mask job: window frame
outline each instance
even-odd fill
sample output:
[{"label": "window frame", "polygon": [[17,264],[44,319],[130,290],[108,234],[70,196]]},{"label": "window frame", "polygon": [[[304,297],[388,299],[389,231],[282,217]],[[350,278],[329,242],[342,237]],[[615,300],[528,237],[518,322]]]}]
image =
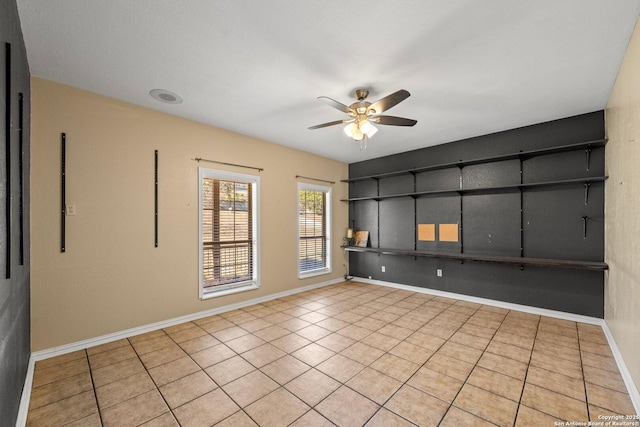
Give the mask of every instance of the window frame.
[{"label": "window frame", "polygon": [[[298,217],[296,222],[297,232],[297,267],[298,279],[302,279],[332,273],[332,238],[331,240],[332,230],[331,226],[332,222],[332,191],[331,187],[298,182],[296,197],[296,209]],[[311,270],[301,271],[300,266],[300,258],[301,254],[300,247],[300,216],[299,212],[300,206],[300,192],[304,190],[311,191],[320,191],[325,193],[325,229],[326,261],[323,267]]]},{"label": "window frame", "polygon": [[[260,198],[260,176],[230,172],[202,167],[198,167],[198,221],[199,225],[198,234],[198,266],[199,298],[202,300],[252,290],[258,289],[260,286],[259,238],[260,234],[259,230]],[[224,180],[247,183],[251,183],[252,213],[251,211],[252,219],[251,223],[252,229],[252,279],[240,282],[232,283],[206,288],[204,284],[203,212],[203,178],[211,179]]]}]

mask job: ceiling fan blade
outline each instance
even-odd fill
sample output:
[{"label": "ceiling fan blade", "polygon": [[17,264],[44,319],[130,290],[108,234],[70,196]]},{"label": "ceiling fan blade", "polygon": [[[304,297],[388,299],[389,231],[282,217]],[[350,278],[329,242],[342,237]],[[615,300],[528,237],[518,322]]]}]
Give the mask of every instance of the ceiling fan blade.
[{"label": "ceiling fan blade", "polygon": [[344,112],[348,114],[353,113],[353,110],[349,107],[348,106],[341,103],[330,98],[325,96],[321,96],[317,98],[317,99],[338,110]]},{"label": "ceiling fan blade", "polygon": [[409,92],[403,89],[400,90],[385,97],[377,101],[369,106],[369,110],[373,110],[377,113],[381,113],[393,107],[404,100],[410,96]]},{"label": "ceiling fan blade", "polygon": [[378,124],[382,125],[403,126],[414,126],[417,122],[416,120],[393,116],[389,116],[384,115],[380,116],[376,116],[372,117],[373,121]]},{"label": "ceiling fan blade", "polygon": [[310,130],[322,128],[331,126],[350,122],[355,121],[352,119],[346,119],[344,120],[339,120],[325,123],[313,126],[308,128]]}]

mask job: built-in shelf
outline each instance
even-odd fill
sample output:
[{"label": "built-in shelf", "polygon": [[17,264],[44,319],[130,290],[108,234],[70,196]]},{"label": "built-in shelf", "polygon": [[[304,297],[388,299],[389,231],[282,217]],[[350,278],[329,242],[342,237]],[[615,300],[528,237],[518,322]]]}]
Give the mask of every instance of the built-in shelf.
[{"label": "built-in shelf", "polygon": [[608,140],[606,139],[597,140],[578,143],[542,149],[531,150],[483,158],[468,160],[463,160],[430,166],[418,167],[410,169],[378,174],[352,178],[340,181],[345,183],[374,179],[379,179],[438,170],[456,167],[460,167],[493,162],[520,159],[525,159],[538,156],[585,149],[586,153],[587,170],[589,169],[590,149],[605,146]]},{"label": "built-in shelf", "polygon": [[395,194],[341,199],[341,201],[346,202],[373,200],[379,201],[385,199],[405,197],[417,197],[430,195],[453,194],[488,193],[509,190],[522,190],[532,188],[560,185],[587,184],[594,182],[604,182],[609,176],[597,176],[595,177],[550,181],[531,183],[516,184],[499,186],[481,187],[462,189],[435,190]]},{"label": "built-in shelf", "polygon": [[387,255],[450,259],[464,261],[487,262],[509,264],[524,266],[577,269],[581,270],[600,271],[608,270],[608,265],[603,262],[572,260],[519,257],[476,255],[460,253],[451,253],[417,250],[409,250],[389,249],[365,247],[343,246],[343,250],[351,252],[366,252]]}]

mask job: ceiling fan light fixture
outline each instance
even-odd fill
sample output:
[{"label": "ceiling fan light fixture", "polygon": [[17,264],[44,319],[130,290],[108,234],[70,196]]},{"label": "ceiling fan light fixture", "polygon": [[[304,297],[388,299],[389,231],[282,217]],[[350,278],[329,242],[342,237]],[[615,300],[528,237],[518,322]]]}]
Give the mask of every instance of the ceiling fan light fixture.
[{"label": "ceiling fan light fixture", "polygon": [[362,133],[367,134],[367,136],[371,136],[368,134],[374,129],[373,125],[367,120],[365,119],[358,122],[358,127]]}]

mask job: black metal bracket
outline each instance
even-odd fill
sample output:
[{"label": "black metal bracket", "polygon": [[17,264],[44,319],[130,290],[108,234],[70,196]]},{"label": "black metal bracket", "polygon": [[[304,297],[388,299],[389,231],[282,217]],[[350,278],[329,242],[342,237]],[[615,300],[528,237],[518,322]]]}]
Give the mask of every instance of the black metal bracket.
[{"label": "black metal bracket", "polygon": [[590,171],[590,162],[591,150],[592,152],[591,146],[589,146],[585,149],[586,157],[586,170],[589,171]]},{"label": "black metal bracket", "polygon": [[61,217],[61,245],[60,249],[62,253],[66,252],[66,193],[66,134],[61,132],[61,205],[60,209]]},{"label": "black metal bracket", "polygon": [[12,113],[11,108],[11,70],[12,66],[11,61],[11,43],[5,43],[5,229],[5,243],[6,247],[5,260],[6,265],[5,270],[5,278],[10,280],[11,274],[11,183],[11,131],[12,127],[11,120]]},{"label": "black metal bracket", "polygon": [[154,244],[157,249],[158,246],[158,150],[155,150],[154,157]]},{"label": "black metal bracket", "polygon": [[584,216],[582,217],[583,223],[583,239],[586,239],[587,228],[588,216]]},{"label": "black metal bracket", "polygon": [[19,190],[19,265],[24,265],[24,184],[24,105],[24,93],[18,93],[19,107],[19,118],[18,116],[19,124],[18,148]]},{"label": "black metal bracket", "polygon": [[590,183],[588,182],[584,184],[585,191],[584,194],[584,204],[587,205],[588,203],[588,197],[590,185]]}]

